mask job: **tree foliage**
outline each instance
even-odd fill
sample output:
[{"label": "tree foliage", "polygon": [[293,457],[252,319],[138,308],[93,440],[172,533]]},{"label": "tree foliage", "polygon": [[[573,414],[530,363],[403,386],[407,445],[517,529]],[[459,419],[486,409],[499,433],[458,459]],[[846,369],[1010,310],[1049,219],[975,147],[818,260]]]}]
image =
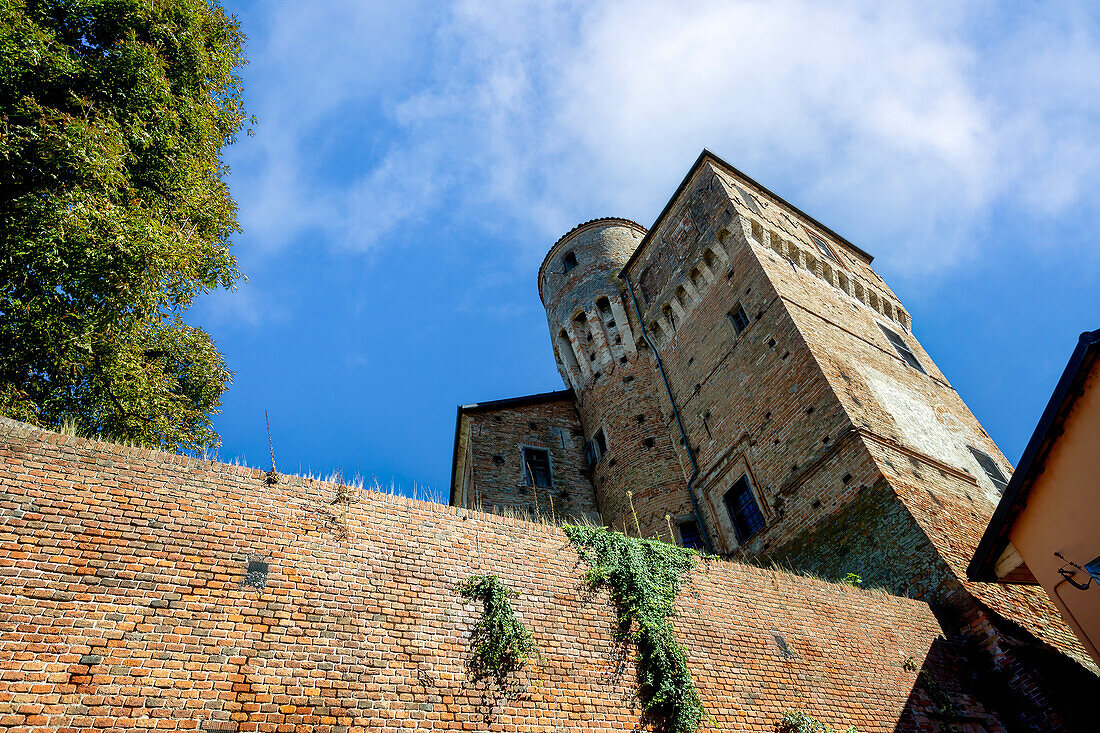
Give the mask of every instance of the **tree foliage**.
[{"label": "tree foliage", "polygon": [[48,427],[71,423],[81,430],[174,449],[195,449],[217,444],[211,421],[231,376],[208,333],[185,323],[181,316],[197,295],[220,287],[231,288],[240,276],[229,238],[237,231],[236,208],[226,185],[222,148],[233,141],[244,119],[238,70],[244,63],[242,32],[217,2],[205,0],[0,0],[0,413]]}]

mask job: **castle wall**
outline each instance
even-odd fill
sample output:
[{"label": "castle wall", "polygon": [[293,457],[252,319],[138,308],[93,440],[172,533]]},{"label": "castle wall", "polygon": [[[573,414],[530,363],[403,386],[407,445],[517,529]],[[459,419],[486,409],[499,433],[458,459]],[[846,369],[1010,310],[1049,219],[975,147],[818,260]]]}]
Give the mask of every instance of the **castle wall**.
[{"label": "castle wall", "polygon": [[[333,483],[283,476],[270,485],[263,471],[51,434],[0,418],[0,724],[10,731],[136,729],[273,731],[556,730],[635,731],[654,727],[640,711],[632,652],[615,639],[616,615],[605,592],[592,593],[583,582],[584,563],[556,528],[398,497],[351,491]],[[725,561],[706,561],[680,593],[673,623],[705,705],[721,731],[772,731],[785,710],[802,710],[840,729],[850,724],[865,732],[933,730],[949,726],[994,733],[1005,729],[975,695],[967,660],[924,603]],[[458,597],[454,586],[471,576],[493,572],[518,593],[513,605],[541,648],[542,660],[517,676],[514,694],[502,697],[468,679],[469,633],[480,609]]]},{"label": "castle wall", "polygon": [[[771,559],[835,579],[854,572],[879,587],[929,600],[982,660],[984,683],[1010,704],[1012,718],[1034,729],[1080,729],[1085,708],[1062,694],[1063,689],[1097,689],[1096,668],[1040,589],[967,582],[964,571],[1012,468],[912,333],[912,319],[860,249],[705,152],[643,240],[636,224],[612,219],[584,223],[556,243],[540,270],[540,286],[563,379],[575,386],[584,435],[607,434],[607,451],[592,473],[603,521],[623,530],[677,539],[666,518],[695,516],[689,485],[698,501],[698,515],[717,553],[758,562]],[[615,264],[622,262],[627,282],[618,279]],[[619,335],[631,334],[634,351]],[[744,477],[750,493],[739,493]]]},{"label": "castle wall", "polygon": [[666,426],[654,383],[657,377],[646,359],[636,359],[621,365],[600,384],[591,385],[578,405],[589,436],[599,429],[606,435],[607,451],[591,471],[598,504],[605,524],[632,534],[669,539],[670,530],[675,533],[675,519],[692,513],[690,502],[685,489],[685,478],[673,444],[673,439]]},{"label": "castle wall", "polygon": [[[1040,588],[965,582],[965,568],[1000,497],[1000,490],[983,468],[975,451],[985,454],[1007,479],[1012,468],[911,331],[911,322],[865,262],[853,257],[834,240],[827,240],[840,261],[825,270],[822,256],[815,265],[806,258],[804,247],[744,214],[741,229],[801,336],[812,361],[866,449],[855,460],[866,473],[880,472],[887,491],[872,508],[862,502],[845,506],[837,515],[823,514],[817,527],[790,542],[775,545],[783,561],[834,577],[845,571],[840,564],[860,564],[866,573],[888,588],[930,600],[943,612],[952,614],[953,625],[981,649],[992,673],[1017,702],[1014,716],[1039,729],[1079,728],[1087,717],[1082,705],[1062,695],[1062,689],[1096,689],[1095,667]],[[887,338],[883,325],[902,339],[921,367],[913,367]],[[900,508],[884,504],[891,493]],[[879,543],[867,543],[864,534],[877,538]]]},{"label": "castle wall", "polygon": [[[1034,637],[1094,668],[1041,588],[965,582],[965,569],[1000,498],[1000,491],[980,465],[971,448],[988,454],[1006,478],[1011,476],[1011,466],[913,334],[900,328],[880,311],[855,298],[803,267],[792,267],[770,247],[753,247],[803,337],[817,369],[826,379],[852,424],[860,430],[868,455],[913,519],[913,529],[924,534],[933,552],[912,554],[907,561],[913,579],[909,589],[887,585],[950,606],[966,607],[971,594],[999,614],[1028,629]],[[925,372],[906,364],[885,336],[879,324],[897,329]]]},{"label": "castle wall", "polygon": [[[749,228],[738,212],[740,200],[734,199],[717,169],[705,163],[675,200],[663,222],[654,230],[651,243],[629,267],[628,275],[637,290],[642,282],[658,284],[645,294],[643,318],[658,335],[658,347],[700,471],[697,489],[719,552],[753,555],[766,553],[803,532],[822,516],[880,480],[880,473],[859,442],[853,440],[849,418],[815,362],[795,321],[791,318],[745,230]],[[739,544],[721,497],[741,476],[748,476],[765,521],[764,530]],[[664,328],[661,315],[679,290],[699,277],[704,281]],[[739,307],[748,319],[742,332],[734,334],[726,316]],[[670,401],[663,401],[670,431],[675,429]],[[665,268],[670,256],[676,256],[676,267]],[[663,268],[660,279],[652,275],[654,268]]]},{"label": "castle wall", "polygon": [[[512,404],[498,408],[477,406],[461,411],[460,448],[463,454],[458,470],[461,474],[461,498],[455,504],[469,508],[495,512],[516,512],[534,517],[544,515],[549,518],[585,518],[598,521],[599,516],[584,457],[584,435],[571,393],[566,392],[557,397],[526,404]],[[524,470],[523,455],[525,447],[547,450],[550,455],[551,487],[531,486]]]}]

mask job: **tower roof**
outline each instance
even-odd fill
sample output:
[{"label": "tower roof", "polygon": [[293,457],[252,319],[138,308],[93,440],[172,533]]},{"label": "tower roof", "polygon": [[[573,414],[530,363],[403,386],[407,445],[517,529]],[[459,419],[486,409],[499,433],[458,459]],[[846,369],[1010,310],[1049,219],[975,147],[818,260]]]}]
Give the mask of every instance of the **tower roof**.
[{"label": "tower roof", "polygon": [[[578,233],[592,227],[609,224],[620,224],[635,228],[644,236],[648,230],[642,225],[635,221],[621,217],[608,216],[592,219],[578,224],[561,236],[555,242],[548,250],[538,270],[540,274],[543,269],[561,243]],[[542,281],[540,275],[538,284],[540,299],[542,298]]]},{"label": "tower roof", "polygon": [[651,233],[655,231],[698,169],[703,163],[709,161],[733,174],[755,189],[796,213],[816,227],[834,238],[865,258],[870,265],[874,257],[814,218],[759,183],[709,150],[704,148],[660,213],[646,235],[622,268],[621,278],[648,242]]},{"label": "tower roof", "polygon": [[558,244],[580,230],[586,228],[590,225],[614,222],[632,225],[640,229],[645,230],[644,226],[635,221],[620,217],[599,217],[578,224],[560,237],[555,242],[551,249]]}]

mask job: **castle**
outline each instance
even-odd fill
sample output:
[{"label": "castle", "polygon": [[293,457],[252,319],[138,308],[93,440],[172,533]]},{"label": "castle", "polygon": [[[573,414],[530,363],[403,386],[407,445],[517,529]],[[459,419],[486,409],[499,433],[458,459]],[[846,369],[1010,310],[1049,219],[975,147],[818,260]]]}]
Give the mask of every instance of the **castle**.
[{"label": "castle", "polygon": [[[705,151],[649,232],[629,220],[607,219],[583,223],[554,244],[538,277],[565,391],[459,407],[450,507],[342,484],[52,432],[0,417],[0,728],[10,732],[160,730],[337,733],[488,730],[525,732],[661,730],[641,702],[639,673],[612,594],[586,581],[585,559],[557,523],[578,517],[720,554],[684,572],[669,624],[711,724],[698,730],[792,733],[783,716],[802,712],[837,730],[988,733],[1095,729],[1096,667],[1040,589],[969,581],[963,573],[1011,468],[913,336],[909,315],[870,267],[869,255]],[[539,650],[538,660],[515,671],[504,689],[470,674],[474,629],[484,611],[455,590],[467,580],[495,574]],[[863,576],[864,588],[836,581],[849,573]],[[650,553],[670,550],[662,544],[636,542]]]},{"label": "castle", "polygon": [[505,513],[591,519],[630,534],[653,537],[737,559],[771,563],[836,579],[855,572],[868,584],[928,601],[954,635],[966,640],[987,665],[983,678],[1034,729],[1057,729],[1074,703],[1068,690],[1096,689],[1095,666],[1039,588],[969,582],[964,571],[1013,469],[915,337],[911,316],[871,265],[873,257],[708,151],[703,151],[649,231],[629,219],[601,218],[577,226],[553,244],[538,272],[538,285],[565,390],[458,407],[450,498],[453,505]]}]

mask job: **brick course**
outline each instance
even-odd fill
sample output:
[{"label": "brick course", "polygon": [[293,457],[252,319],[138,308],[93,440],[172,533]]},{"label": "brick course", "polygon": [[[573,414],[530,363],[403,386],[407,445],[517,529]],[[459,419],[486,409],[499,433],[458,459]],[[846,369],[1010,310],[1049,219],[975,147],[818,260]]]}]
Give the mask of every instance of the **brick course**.
[{"label": "brick course", "polygon": [[[505,731],[634,730],[648,726],[639,713],[631,652],[614,640],[615,615],[604,593],[591,593],[583,584],[583,565],[563,534],[553,527],[375,493],[358,493],[348,505],[335,500],[348,494],[335,483],[285,476],[269,486],[266,472],[53,434],[0,419],[0,725],[13,732],[145,729],[270,731],[497,730]],[[801,709],[838,726],[854,724],[862,731],[928,730],[950,721],[973,730],[1002,731],[995,714],[973,696],[966,658],[924,603],[727,561],[707,561],[680,594],[674,624],[705,703],[720,730],[772,731],[785,709]],[[478,573],[495,573],[519,593],[515,609],[532,630],[545,659],[520,675],[518,694],[503,701],[466,678],[467,636],[479,609],[454,593],[457,582]],[[956,713],[937,712],[932,687],[954,699]],[[245,578],[250,559],[267,562],[266,578]]]}]

